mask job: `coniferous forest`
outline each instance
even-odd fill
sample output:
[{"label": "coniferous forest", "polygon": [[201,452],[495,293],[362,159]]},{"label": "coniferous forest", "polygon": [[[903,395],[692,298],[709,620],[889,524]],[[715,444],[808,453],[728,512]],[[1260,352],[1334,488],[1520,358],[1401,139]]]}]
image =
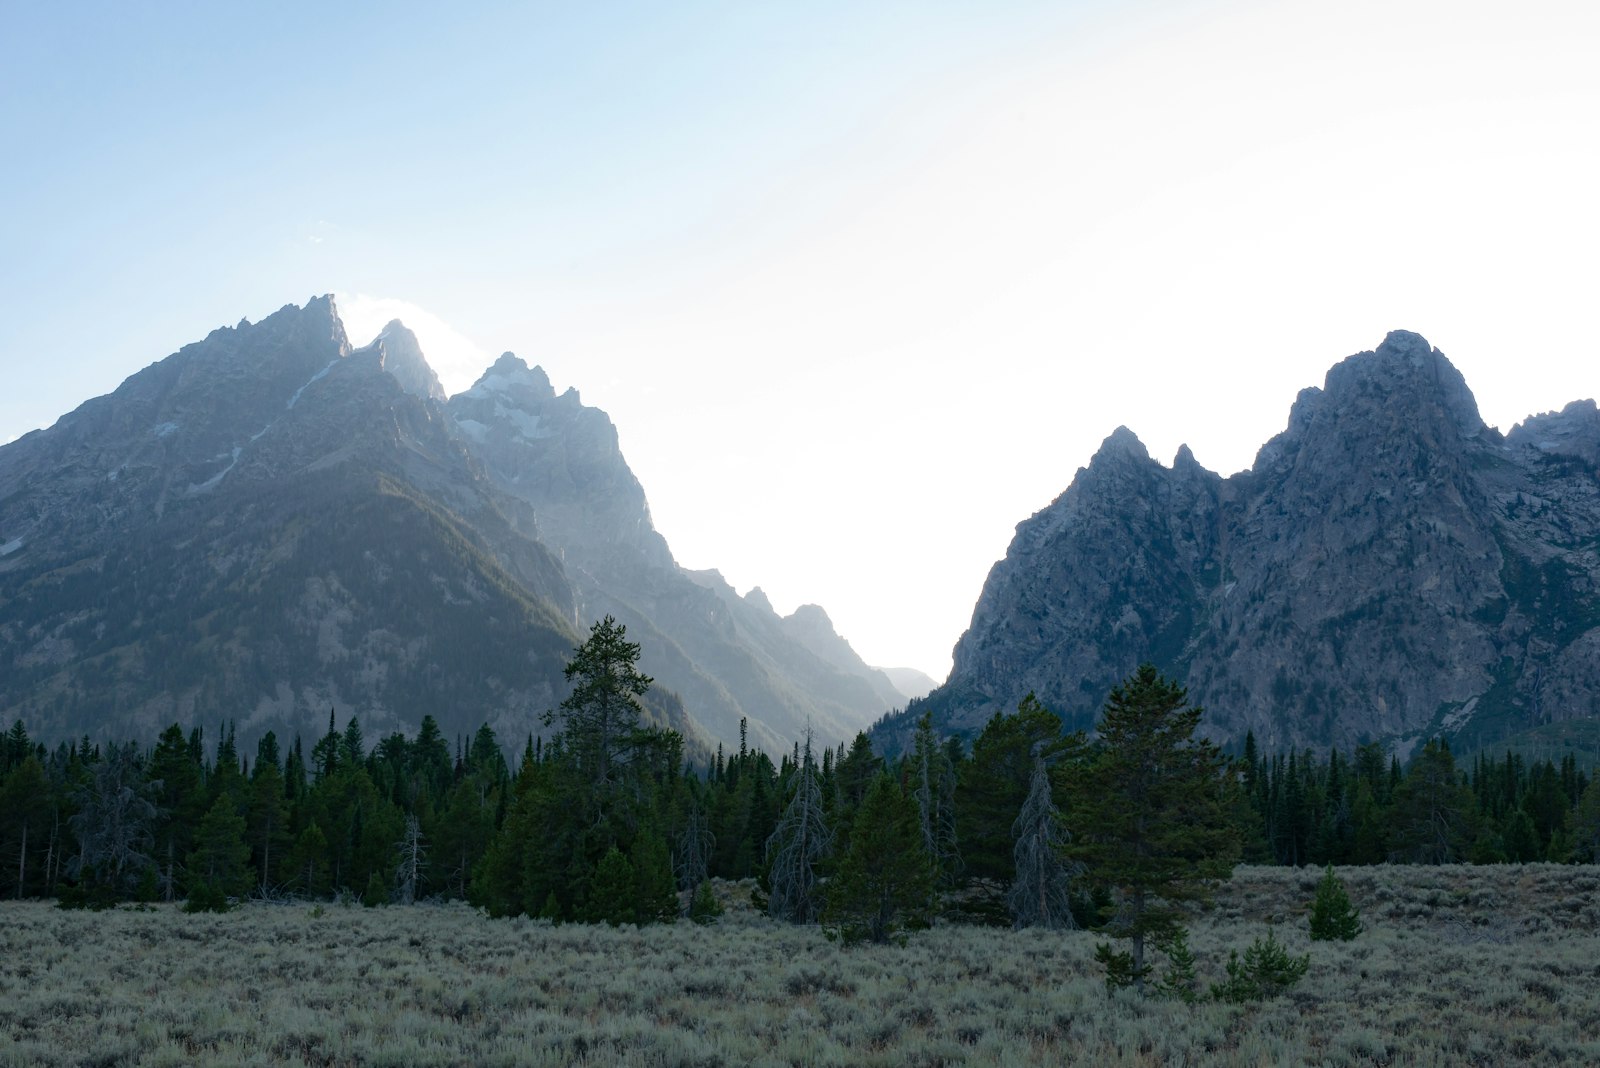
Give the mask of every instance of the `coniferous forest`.
[{"label": "coniferous forest", "polygon": [[[597,623],[566,669],[573,694],[546,718],[550,742],[530,736],[512,751],[485,725],[470,738],[444,738],[430,716],[414,738],[395,734],[368,743],[358,719],[331,712],[327,734],[310,741],[263,736],[252,754],[240,752],[231,726],[212,736],[174,724],[154,740],[83,739],[49,748],[16,722],[0,744],[0,845],[7,898],[55,897],[68,906],[181,900],[200,910],[247,898],[355,899],[366,905],[461,899],[494,915],[639,925],[712,910],[708,881],[757,879],[757,899],[775,918],[823,925],[846,940],[882,941],[939,919],[1042,927],[1100,927],[1136,880],[1104,831],[1122,804],[1185,812],[1164,841],[1140,848],[1186,858],[1198,883],[1225,877],[1234,862],[1295,866],[1600,861],[1600,791],[1571,756],[1558,763],[1481,755],[1461,767],[1444,741],[1427,741],[1406,764],[1370,744],[1351,752],[1263,754],[1251,736],[1235,758],[1191,737],[1200,719],[1176,686],[1144,668],[1112,695],[1106,714],[1153,686],[1167,711],[1185,710],[1180,748],[1210,762],[1182,799],[1113,796],[1129,772],[1106,719],[1095,737],[1063,733],[1061,719],[1033,699],[993,718],[970,744],[934,737],[925,720],[909,753],[890,761],[875,753],[863,733],[847,746],[815,748],[809,738],[776,755],[742,745],[693,768],[675,732],[642,725],[636,701],[652,681],[635,670],[639,649],[611,619]],[[1151,791],[1169,788],[1177,772],[1154,767]],[[1168,885],[1155,895],[1165,908],[1188,895]]]}]

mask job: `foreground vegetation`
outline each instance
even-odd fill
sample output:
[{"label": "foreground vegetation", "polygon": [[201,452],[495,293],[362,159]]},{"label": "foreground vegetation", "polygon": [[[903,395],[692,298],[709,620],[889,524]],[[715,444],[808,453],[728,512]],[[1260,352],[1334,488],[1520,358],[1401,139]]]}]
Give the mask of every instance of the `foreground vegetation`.
[{"label": "foreground vegetation", "polygon": [[1041,1065],[1068,1062],[1113,1065],[1600,1064],[1600,867],[1541,865],[1372,867],[1339,871],[1368,927],[1354,942],[1309,942],[1307,912],[1321,872],[1243,867],[1189,927],[1203,981],[1218,981],[1229,949],[1242,947],[1270,923],[1293,952],[1312,954],[1309,974],[1285,996],[1243,1006],[1108,994],[1089,933],[943,925],[912,935],[904,946],[844,948],[813,928],[780,923],[749,907],[752,883],[717,885],[729,911],[715,925],[552,925],[533,919],[492,920],[461,904],[371,909],[254,903],[221,915],[187,915],[166,903],[100,912],[64,911],[39,901],[0,906],[0,1065],[144,1064],[377,1065],[545,1064],[726,1065]]}]

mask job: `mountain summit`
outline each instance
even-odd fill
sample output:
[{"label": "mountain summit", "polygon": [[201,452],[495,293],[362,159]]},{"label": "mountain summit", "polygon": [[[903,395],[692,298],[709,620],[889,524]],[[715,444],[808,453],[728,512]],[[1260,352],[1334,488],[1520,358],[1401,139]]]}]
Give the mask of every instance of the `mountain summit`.
[{"label": "mountain summit", "polygon": [[1442,733],[1468,745],[1490,744],[1551,723],[1600,713],[1600,482],[1600,418],[1591,400],[1527,421],[1506,437],[1484,424],[1461,373],[1419,334],[1395,330],[1376,349],[1345,358],[1294,402],[1286,429],[1261,448],[1252,469],[1225,479],[1200,467],[1184,449],[1166,469],[1123,427],[1113,433],[1059,499],[1023,523],[985,584],[946,685],[878,728],[885,742],[902,738],[920,712],[931,711],[944,728],[968,734],[1031,691],[1077,726],[1090,726],[1109,688],[1146,660],[1185,680],[1216,736],[1239,742],[1248,730],[1268,749],[1384,741],[1404,751],[1421,738]]},{"label": "mountain summit", "polygon": [[540,716],[565,696],[564,662],[594,619],[611,612],[642,642],[657,685],[647,697],[647,717],[682,731],[693,753],[738,740],[741,718],[759,743],[784,752],[810,720],[828,743],[843,739],[894,703],[886,677],[786,631],[781,619],[678,567],[651,521],[643,490],[624,461],[611,420],[569,390],[557,397],[544,373],[507,353],[467,392],[447,399],[411,330],[391,321],[369,345],[353,349],[329,297],[213,333],[130,377],[115,391],[0,449],[0,722],[22,719],[35,738],[153,736],[174,720],[188,727],[235,722],[244,744],[268,730],[317,737],[330,709],[358,716],[369,737],[414,729],[428,713],[450,734],[488,722],[508,745],[544,730]]}]

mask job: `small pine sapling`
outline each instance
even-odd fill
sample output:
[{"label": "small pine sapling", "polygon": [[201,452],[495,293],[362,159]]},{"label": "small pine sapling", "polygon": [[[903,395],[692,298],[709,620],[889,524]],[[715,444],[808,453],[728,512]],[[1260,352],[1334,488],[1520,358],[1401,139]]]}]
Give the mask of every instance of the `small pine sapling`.
[{"label": "small pine sapling", "polygon": [[1135,967],[1132,952],[1116,950],[1110,943],[1096,943],[1094,959],[1106,969],[1106,984],[1108,992],[1133,986],[1139,981],[1147,977],[1150,970],[1148,966],[1141,969]]},{"label": "small pine sapling", "polygon": [[1362,926],[1359,920],[1359,911],[1353,907],[1343,883],[1335,875],[1333,867],[1330,863],[1318,885],[1310,916],[1310,936],[1312,940],[1352,940],[1361,932]]},{"label": "small pine sapling", "polygon": [[1277,996],[1299,981],[1309,968],[1310,955],[1292,956],[1283,945],[1276,940],[1274,931],[1269,927],[1266,937],[1254,940],[1241,959],[1236,950],[1231,951],[1226,968],[1228,979],[1212,987],[1212,996],[1217,1000],[1238,1003],[1261,1000]]},{"label": "small pine sapling", "polygon": [[717,899],[709,880],[704,880],[697,888],[691,900],[688,915],[694,923],[702,925],[711,924],[723,915],[724,911],[723,907]]},{"label": "small pine sapling", "polygon": [[1188,943],[1187,930],[1177,926],[1171,933],[1155,943],[1157,948],[1167,957],[1168,965],[1161,977],[1153,986],[1158,995],[1174,998],[1191,1005],[1198,999],[1198,978],[1196,968],[1196,959]]}]

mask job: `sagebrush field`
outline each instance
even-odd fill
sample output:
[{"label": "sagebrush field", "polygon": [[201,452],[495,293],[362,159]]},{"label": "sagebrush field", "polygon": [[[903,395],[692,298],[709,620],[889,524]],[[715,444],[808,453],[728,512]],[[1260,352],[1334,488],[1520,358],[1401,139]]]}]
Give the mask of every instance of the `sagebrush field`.
[{"label": "sagebrush field", "polygon": [[376,909],[250,904],[224,915],[186,915],[170,905],[91,914],[30,902],[0,905],[0,1065],[811,1065],[1475,1065],[1600,1064],[1600,867],[1531,866],[1383,867],[1340,871],[1368,929],[1350,943],[1309,943],[1305,915],[1319,871],[1243,867],[1191,925],[1204,981],[1219,980],[1229,947],[1241,949],[1271,924],[1294,953],[1311,952],[1310,973],[1288,995],[1256,1005],[1186,1004],[1108,993],[1091,958],[1096,935],[944,926],[912,936],[904,947],[843,949],[817,929],[778,925],[747,908],[749,885],[720,887],[731,908],[720,924],[618,929],[487,918],[463,906]]}]

